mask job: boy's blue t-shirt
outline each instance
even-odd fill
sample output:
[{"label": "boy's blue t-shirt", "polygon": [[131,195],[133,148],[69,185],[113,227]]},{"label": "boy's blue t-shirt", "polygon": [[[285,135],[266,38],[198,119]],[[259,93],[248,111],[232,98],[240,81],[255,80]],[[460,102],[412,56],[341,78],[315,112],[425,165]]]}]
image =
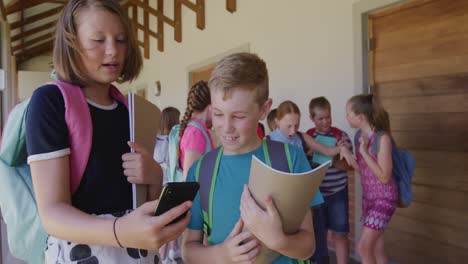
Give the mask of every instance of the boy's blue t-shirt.
[{"label": "boy's blue t-shirt", "polygon": [[[261,146],[255,150],[244,154],[234,155],[222,155],[215,187],[213,199],[213,226],[211,236],[212,244],[219,244],[223,242],[230,233],[240,217],[240,200],[244,184],[248,184],[251,165],[252,155],[254,155],[264,162],[265,160]],[[294,174],[308,171],[311,169],[305,155],[301,149],[291,146],[290,151]],[[191,210],[191,219],[188,228],[195,230],[203,230],[203,218],[199,195],[198,193],[194,200]],[[275,260],[273,264],[297,263],[288,257],[282,256]],[[188,174],[187,181],[195,181],[195,177],[196,163],[190,169]],[[319,191],[315,196],[312,204],[317,205],[323,203],[323,198]]]}]

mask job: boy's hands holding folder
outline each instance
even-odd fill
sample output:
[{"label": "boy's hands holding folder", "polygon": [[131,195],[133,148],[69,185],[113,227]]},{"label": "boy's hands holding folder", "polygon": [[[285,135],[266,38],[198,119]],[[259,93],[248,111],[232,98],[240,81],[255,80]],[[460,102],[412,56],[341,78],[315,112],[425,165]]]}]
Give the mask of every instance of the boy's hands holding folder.
[{"label": "boy's hands holding folder", "polygon": [[246,230],[243,230],[244,224],[243,220],[240,218],[222,245],[223,251],[224,256],[222,262],[237,263],[254,263],[256,257],[260,251],[260,244],[258,240],[254,237],[252,233]]},{"label": "boy's hands holding folder", "polygon": [[271,196],[266,199],[265,204],[265,210],[261,208],[252,196],[247,185],[244,185],[244,190],[241,197],[240,209],[241,217],[245,224],[246,229],[252,232],[254,236],[260,240],[267,247],[274,250],[281,247],[281,244],[285,235],[283,231],[281,218]]}]

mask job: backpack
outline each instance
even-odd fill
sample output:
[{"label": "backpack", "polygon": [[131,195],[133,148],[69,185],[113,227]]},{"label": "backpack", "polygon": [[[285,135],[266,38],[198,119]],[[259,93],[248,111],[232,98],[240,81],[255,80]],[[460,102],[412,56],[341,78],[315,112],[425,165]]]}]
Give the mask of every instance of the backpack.
[{"label": "backpack", "polygon": [[[402,149],[398,148],[392,137],[392,163],[393,161],[392,175],[396,183],[398,189],[399,197],[399,202],[398,207],[405,208],[409,206],[413,198],[412,185],[412,177],[414,176],[415,166],[416,161],[413,155],[409,151]],[[386,132],[381,131],[377,131],[374,140],[371,147],[371,150],[373,154],[377,155],[378,151],[380,137]],[[361,130],[358,130],[355,136],[355,146],[358,142],[359,138],[361,134]]]},{"label": "backpack", "polygon": [[[198,161],[195,173],[195,180],[200,183],[199,195],[203,218],[203,231],[206,235],[208,244],[211,245],[211,234],[213,219],[212,220],[213,212],[213,196],[217,178],[220,160],[223,153],[223,147],[221,146],[205,154]],[[292,172],[293,166],[290,155],[289,144],[281,142],[273,141],[265,138],[262,142],[262,148],[265,158],[265,163],[272,168],[285,172]],[[310,264],[311,260],[297,260],[297,264]]]},{"label": "backpack", "polygon": [[[27,100],[15,106],[9,115],[3,133],[2,143],[0,147],[0,184],[3,188],[0,192],[0,206],[3,218],[7,226],[8,242],[12,255],[29,263],[43,263],[46,246],[47,234],[42,225],[39,216],[33,188],[30,167],[27,161],[27,156],[25,134],[25,119],[29,103]],[[57,81],[48,84],[56,85],[60,90],[64,99],[66,124],[69,129],[70,147],[71,151],[70,158],[70,188],[72,194],[77,190],[87,164],[92,144],[92,123],[88,105],[83,93],[79,87],[63,82]],[[125,98],[113,85],[110,91],[112,97],[126,104]]]},{"label": "backpack", "polygon": [[[184,181],[183,172],[180,166],[179,153],[179,146],[180,136],[179,138],[180,130],[180,125],[178,124],[172,127],[168,137],[169,142],[168,153],[169,156],[168,161],[167,176],[169,182],[180,182]],[[213,146],[212,142],[210,137],[205,130],[203,125],[198,122],[194,120],[188,122],[187,126],[193,126],[199,129],[202,133],[205,139],[206,145],[206,152],[212,150]]]}]

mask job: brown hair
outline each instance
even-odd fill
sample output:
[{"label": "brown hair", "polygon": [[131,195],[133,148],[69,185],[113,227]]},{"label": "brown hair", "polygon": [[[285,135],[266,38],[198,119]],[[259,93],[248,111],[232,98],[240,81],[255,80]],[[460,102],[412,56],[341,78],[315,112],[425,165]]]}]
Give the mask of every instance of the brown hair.
[{"label": "brown hair", "polygon": [[180,112],[177,108],[173,107],[167,107],[163,109],[161,117],[159,132],[162,135],[168,135],[172,127],[180,122]]},{"label": "brown hair", "polygon": [[183,118],[180,123],[180,127],[179,138],[182,138],[185,129],[194,111],[199,111],[199,112],[203,111],[211,104],[210,91],[208,87],[207,82],[203,81],[199,81],[192,86],[189,92],[187,99],[187,107]]},{"label": "brown hair", "polygon": [[329,102],[325,97],[321,96],[321,97],[312,98],[309,104],[309,109],[310,117],[313,118],[316,116],[315,110],[317,108],[326,110],[331,111],[331,106]]},{"label": "brown hair", "polygon": [[354,96],[348,100],[349,104],[350,102],[352,111],[356,114],[363,114],[373,129],[380,131],[384,131],[390,133],[390,124],[388,112],[383,108],[379,100],[373,94],[367,95],[362,95],[364,94]]},{"label": "brown hair", "polygon": [[126,32],[128,46],[123,69],[118,81],[123,82],[135,79],[141,71],[142,65],[142,60],[141,53],[127,17],[117,1],[115,0],[70,0],[63,9],[58,19],[56,28],[53,55],[53,65],[57,73],[58,79],[63,81],[84,87],[89,82],[88,78],[83,72],[81,60],[79,56],[81,52],[78,45],[77,33],[79,14],[85,10],[92,8],[98,8],[112,13],[118,16]]},{"label": "brown hair", "polygon": [[297,105],[293,102],[288,100],[283,102],[278,106],[276,116],[277,119],[280,120],[287,114],[291,113],[295,113],[299,115],[300,117],[300,111]]},{"label": "brown hair", "polygon": [[229,97],[233,89],[244,89],[256,92],[256,102],[261,106],[268,100],[269,94],[269,81],[267,68],[265,62],[255,54],[247,53],[235,53],[220,60],[216,65],[211,75],[209,82],[209,86],[211,90],[221,90],[224,94],[225,99]]},{"label": "brown hair", "polygon": [[[270,111],[267,116],[267,121],[268,125],[272,122],[274,122],[277,114],[277,110],[276,108],[271,110]],[[271,130],[271,127],[270,128]]]}]

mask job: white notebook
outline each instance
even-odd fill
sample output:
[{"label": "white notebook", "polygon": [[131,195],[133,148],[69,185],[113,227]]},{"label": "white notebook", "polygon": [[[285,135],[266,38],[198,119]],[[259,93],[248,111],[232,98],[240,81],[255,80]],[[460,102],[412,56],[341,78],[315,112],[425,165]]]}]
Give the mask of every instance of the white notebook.
[{"label": "white notebook", "polygon": [[[158,107],[147,100],[146,99],[131,92],[128,95],[128,106],[130,130],[130,141],[138,143],[146,149],[151,154],[154,150],[155,144],[161,116],[161,112]],[[147,194],[147,186],[145,185],[132,184],[133,204],[133,210],[145,202],[146,202]],[[131,152],[135,151],[132,147]]]}]

